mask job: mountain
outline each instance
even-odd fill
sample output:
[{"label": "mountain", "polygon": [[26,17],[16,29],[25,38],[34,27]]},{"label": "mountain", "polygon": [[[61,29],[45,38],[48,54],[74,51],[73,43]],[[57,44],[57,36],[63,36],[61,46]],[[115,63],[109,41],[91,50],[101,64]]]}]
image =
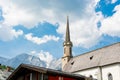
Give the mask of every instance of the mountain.
[{"label": "mountain", "polygon": [[43,67],[47,65],[42,61],[41,61],[39,57],[38,59],[38,57],[26,54],[21,54],[13,58],[8,60],[6,63],[6,64],[15,68],[19,66],[21,63],[30,64]]},{"label": "mountain", "polygon": [[9,59],[5,59],[7,58],[0,57],[0,61],[2,65],[3,64],[10,66],[14,68],[17,68],[21,63],[35,65],[36,66],[45,67],[53,69],[61,70],[61,59],[52,58],[54,59],[52,60],[48,63],[45,61],[36,56],[31,55],[27,54],[24,53],[24,54],[17,55],[16,57]]},{"label": "mountain", "polygon": [[[0,64],[2,64],[13,67],[13,68],[17,68],[21,63],[30,64],[37,66],[49,68],[59,70],[61,70],[61,59],[51,58],[53,59],[49,60],[48,59],[44,57],[46,60],[46,61],[42,59],[39,58],[39,57],[27,54],[19,54],[21,55],[17,55],[16,57],[9,59],[1,57],[0,58]],[[5,71],[1,70],[0,71],[0,80],[6,80],[6,79],[11,73],[12,72],[8,72],[4,70]]]},{"label": "mountain", "polygon": [[0,57],[0,64],[5,64],[5,62],[9,59],[2,57]]}]

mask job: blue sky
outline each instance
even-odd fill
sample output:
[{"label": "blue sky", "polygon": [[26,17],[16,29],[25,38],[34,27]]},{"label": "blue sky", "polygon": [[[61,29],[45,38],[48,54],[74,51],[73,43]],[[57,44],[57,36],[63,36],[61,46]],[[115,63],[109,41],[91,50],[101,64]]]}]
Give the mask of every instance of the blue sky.
[{"label": "blue sky", "polygon": [[52,57],[58,58],[62,57],[63,53],[63,43],[65,35],[66,23],[66,16],[69,15],[70,25],[71,40],[73,43],[73,55],[76,56],[89,51],[108,45],[118,42],[120,42],[120,29],[119,25],[120,21],[119,16],[120,18],[120,0],[52,0],[54,1],[46,0],[0,0],[0,56],[8,58],[11,58],[23,53],[27,53],[33,55],[45,57],[46,56],[50,56],[50,58],[54,58]]}]

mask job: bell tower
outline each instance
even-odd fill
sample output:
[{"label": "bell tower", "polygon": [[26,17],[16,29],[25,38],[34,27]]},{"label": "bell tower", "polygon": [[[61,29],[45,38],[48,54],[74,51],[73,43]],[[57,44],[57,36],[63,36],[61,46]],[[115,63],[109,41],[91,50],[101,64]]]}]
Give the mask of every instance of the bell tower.
[{"label": "bell tower", "polygon": [[69,26],[69,19],[67,15],[67,21],[66,30],[65,41],[63,42],[64,52],[62,59],[62,71],[64,67],[67,62],[73,57],[72,54],[72,43],[70,39],[70,35]]}]

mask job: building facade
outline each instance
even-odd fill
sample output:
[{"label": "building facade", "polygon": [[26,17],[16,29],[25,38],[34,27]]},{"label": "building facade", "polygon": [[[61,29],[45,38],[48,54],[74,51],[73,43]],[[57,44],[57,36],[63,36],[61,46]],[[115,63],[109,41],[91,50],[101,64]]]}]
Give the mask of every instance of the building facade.
[{"label": "building facade", "polygon": [[22,64],[6,79],[9,80],[90,80],[90,79],[84,76],[73,74],[69,73],[56,70],[46,68],[30,65],[26,64]]},{"label": "building facade", "polygon": [[[68,28],[69,29],[69,20],[67,20],[67,25],[66,31],[66,35],[65,42],[63,43],[68,43],[71,45],[63,45],[64,47],[64,54],[62,58],[62,70],[68,72],[70,72],[76,74],[80,74],[85,76],[90,77],[97,80],[120,80],[120,42],[104,47],[99,49],[95,50],[82,54],[78,56],[72,57],[67,57],[64,55],[71,56],[72,54],[72,47],[71,47],[72,43],[70,40],[70,35],[70,33],[68,29],[67,31]],[[69,50],[67,47],[71,48],[71,50],[70,48]],[[68,42],[67,40],[69,39],[69,40]],[[69,36],[67,36],[68,34]],[[67,39],[66,38],[69,38]],[[65,59],[66,58],[68,59]]]}]

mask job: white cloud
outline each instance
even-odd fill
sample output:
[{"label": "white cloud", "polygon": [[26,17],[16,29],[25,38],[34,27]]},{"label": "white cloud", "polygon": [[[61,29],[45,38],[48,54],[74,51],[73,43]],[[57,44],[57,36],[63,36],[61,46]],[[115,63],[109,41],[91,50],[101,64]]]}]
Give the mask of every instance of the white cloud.
[{"label": "white cloud", "polygon": [[32,55],[36,54],[36,51],[31,51],[30,54]]},{"label": "white cloud", "polygon": [[[65,32],[65,23],[66,25],[65,16],[68,15],[69,15],[71,20],[71,37],[75,46],[79,46],[88,47],[95,45],[99,40],[101,34],[100,33],[98,30],[96,25],[97,21],[99,21],[98,15],[96,14],[94,10],[95,6],[99,0],[92,0],[94,1],[86,0],[65,0],[56,0],[52,1],[48,0],[45,1],[41,0],[36,0],[32,1],[26,0],[23,1],[19,0],[15,1],[17,0],[8,1],[10,0],[5,0],[2,5],[3,9],[3,16],[5,19],[4,23],[10,25],[14,25],[21,24],[29,28],[33,27],[33,26],[39,22],[46,21],[50,22],[50,23],[54,24],[57,22],[61,23],[60,24],[60,26],[57,31],[59,32],[57,33],[64,34]],[[45,43],[50,40],[58,40],[58,38],[56,38],[53,36],[44,36],[43,38],[33,37],[32,34],[27,34],[26,37],[26,39],[31,41],[37,44]],[[7,2],[7,6],[6,4],[5,2]],[[29,1],[29,4],[25,4],[28,3]],[[1,1],[3,0],[0,0]],[[73,6],[74,5],[76,6]]]},{"label": "white cloud", "polygon": [[28,33],[30,34],[26,34],[25,37],[26,39],[33,42],[34,43],[38,44],[42,44],[52,40],[54,41],[58,41],[59,39],[59,37],[57,37],[50,35],[46,35],[41,38],[37,37],[34,37],[32,33]]},{"label": "white cloud", "polygon": [[111,3],[113,3],[117,2],[117,0],[112,0]]},{"label": "white cloud", "polygon": [[[78,46],[79,48],[79,46],[87,48],[91,47],[95,45],[99,42],[102,34],[101,33],[97,27],[97,22],[101,20],[102,18],[103,20],[103,17],[101,13],[99,12],[100,13],[96,13],[94,10],[95,6],[97,3],[97,1],[94,2],[94,1],[91,3],[86,7],[85,8],[85,13],[87,13],[86,16],[82,17],[79,18],[81,19],[78,19],[74,18],[72,20],[70,16],[70,25],[71,39],[73,43],[74,46]],[[62,34],[65,34],[65,28],[66,24],[64,23],[60,25],[62,26],[58,28],[58,32]]]},{"label": "white cloud", "polygon": [[[57,32],[64,35],[65,33],[66,25],[65,16],[69,15],[70,17],[70,22],[71,38],[74,45],[75,46],[80,46],[88,48],[95,45],[99,42],[102,35],[103,34],[107,34],[111,36],[119,36],[119,30],[120,30],[118,26],[119,18],[118,20],[119,14],[119,7],[117,10],[117,8],[114,10],[118,11],[111,17],[104,19],[101,13],[96,13],[95,10],[96,4],[101,0],[52,0],[54,1],[46,0],[23,0],[25,1],[19,0],[11,0],[13,1],[7,0],[0,0],[0,5],[2,8],[3,13],[4,21],[3,23],[7,25],[16,25],[21,24],[28,28],[31,28],[39,22],[46,21],[51,23],[54,24],[57,22],[60,24],[59,29],[58,27]],[[56,41],[59,39],[54,36],[45,36],[41,38],[35,37],[31,34],[28,34],[24,37],[26,37],[26,39],[31,41],[37,44],[40,44],[45,43],[50,40],[54,40]],[[100,31],[97,27],[97,22],[101,20],[102,26],[100,29]],[[112,3],[114,3],[118,0],[112,0],[111,4]],[[111,28],[107,27],[110,26],[111,26]],[[109,0],[105,0],[107,1]],[[114,25],[114,29],[113,27]],[[74,5],[76,6],[73,6]]]},{"label": "white cloud", "polygon": [[55,58],[52,56],[53,55],[48,52],[41,50],[40,52],[32,51],[30,52],[35,54],[31,54],[37,56],[41,59],[39,60],[41,60],[45,62],[46,63],[46,67],[49,67],[50,64]]},{"label": "white cloud", "polygon": [[[33,0],[35,1],[23,0],[25,1],[17,0],[18,1],[14,0],[10,1],[11,0],[0,0],[0,6],[2,7],[3,15],[5,19],[5,21],[3,21],[7,24],[14,25],[20,24],[24,25],[29,28],[34,26],[36,23],[41,22],[44,20],[48,21],[49,22],[55,24],[53,23],[59,22],[63,22],[65,21],[64,17],[68,15],[71,15],[72,18],[78,18],[78,16],[81,17],[87,17],[85,16],[89,14],[85,11],[85,9],[87,10],[88,5],[92,3],[93,2],[94,2],[95,1],[84,0],[73,0],[75,1],[71,0],[72,1],[68,0],[56,0],[52,1],[48,0],[42,1],[44,0]],[[96,3],[98,1],[96,0],[95,0]],[[25,4],[27,3],[29,2],[29,4]],[[73,6],[74,5],[76,6]]]},{"label": "white cloud", "polygon": [[[101,34],[97,27],[98,26],[92,26],[96,24],[95,23],[91,24],[91,22],[94,20],[89,20],[87,24],[90,26],[88,26],[85,24],[87,20],[85,22],[83,21],[84,22],[80,21],[71,25],[71,26],[75,26],[74,25],[77,27],[75,28],[72,27],[71,29],[72,31],[71,35],[72,39],[71,39],[73,42],[75,46],[81,46],[87,48],[94,46],[97,42],[98,44],[99,39],[100,41]],[[79,24],[77,25],[74,24]]]},{"label": "white cloud", "polygon": [[113,36],[120,37],[120,17],[119,19],[120,15],[120,5],[119,5],[115,7],[116,8],[113,10],[117,12],[113,14],[113,16],[103,19],[102,23],[101,21],[102,25],[100,29],[101,32],[106,35],[106,34],[110,36],[111,36],[115,37]]},{"label": "white cloud", "polygon": [[[26,0],[23,1],[19,0],[11,0],[13,1],[6,0],[3,2],[0,0],[3,4],[2,3],[3,11],[3,16],[5,19],[4,23],[6,24],[13,25],[21,24],[27,27],[27,28],[31,28],[32,27],[39,22],[46,21],[51,22],[49,23],[55,24],[57,21],[60,25],[57,31],[58,33],[63,34],[65,33],[65,16],[69,15],[70,16],[71,32],[71,37],[75,45],[73,46],[81,46],[82,44],[82,47],[89,47],[94,45],[98,42],[101,35],[97,28],[96,24],[100,19],[94,10],[96,5],[99,0],[91,0],[93,1],[87,0],[56,0],[52,1],[48,0],[42,1],[44,0],[36,0],[32,1]],[[53,36],[44,36],[43,38],[33,37],[32,34],[27,34],[25,38],[37,44],[45,43],[50,40],[59,40]],[[6,4],[5,2],[7,2],[7,6]],[[28,3],[29,1],[29,4],[25,4]],[[74,5],[76,6],[73,6]]]},{"label": "white cloud", "polygon": [[33,15],[26,10],[20,8],[16,5],[11,2],[12,1],[6,0],[2,2],[1,1],[1,0],[0,1],[2,3],[4,3],[0,5],[2,8],[3,15],[2,15],[4,19],[4,23],[3,21],[4,24],[12,26],[20,24],[25,26],[28,27],[28,26],[31,27],[35,25],[36,23],[34,21],[35,19]]},{"label": "white cloud", "polygon": [[113,4],[118,1],[116,0],[105,0],[106,4]]},{"label": "white cloud", "polygon": [[0,25],[0,40],[6,41],[13,40],[13,39],[19,37],[17,36],[23,35],[23,31],[21,30],[16,30],[18,31],[15,30],[11,27],[4,25]]}]

